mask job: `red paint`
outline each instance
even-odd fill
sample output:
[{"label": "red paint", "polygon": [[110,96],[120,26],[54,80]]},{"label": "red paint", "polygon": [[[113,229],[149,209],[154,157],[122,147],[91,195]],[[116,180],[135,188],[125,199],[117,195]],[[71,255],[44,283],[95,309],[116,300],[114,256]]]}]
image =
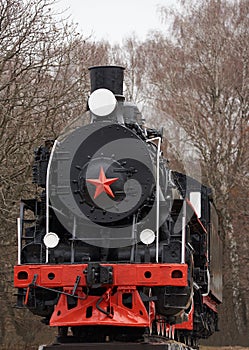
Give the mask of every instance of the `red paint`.
[{"label": "red paint", "polygon": [[[86,286],[86,276],[84,272],[88,266],[87,264],[63,265],[19,265],[14,267],[14,287],[27,288],[26,299],[26,304],[28,299],[28,293],[31,288],[40,286],[54,289],[60,288],[66,293],[73,294],[76,278],[81,277],[74,295],[78,296],[76,307],[68,308],[67,295],[61,294],[50,321],[51,326],[107,325],[134,327],[151,327],[152,323],[156,316],[155,305],[153,301],[149,301],[149,311],[148,313],[138,291],[138,286],[145,286],[149,287],[158,286],[187,286],[188,267],[187,264],[146,264],[100,264],[103,266],[112,266],[113,272],[113,284],[105,285],[106,289],[102,296],[98,296],[86,295],[81,288]],[[176,275],[173,271],[181,271],[180,278],[175,278],[171,277]],[[128,294],[131,301],[128,305],[124,302]],[[35,285],[30,285],[37,274]],[[24,275],[27,279],[22,279]]]},{"label": "red paint", "polygon": [[200,225],[204,233],[207,234],[207,230],[206,229],[203,225],[200,219],[199,219],[197,214],[192,204],[188,198],[186,198],[186,201],[189,207],[191,207],[191,208],[195,214],[198,224]]},{"label": "red paint", "polygon": [[[135,286],[130,286],[125,288],[119,286],[116,291],[111,288],[106,291],[102,296],[87,296],[79,290],[77,294],[85,299],[78,299],[78,303],[77,306],[69,310],[67,304],[67,298],[65,295],[61,295],[50,320],[50,326],[70,326],[93,325],[103,325],[138,327],[149,327],[152,320],[148,314],[143,302]],[[131,305],[128,309],[123,303],[123,295],[128,293],[131,295]],[[101,297],[102,301],[99,303],[99,307],[106,312],[111,313],[108,315],[100,311],[96,306]],[[65,288],[66,293],[72,291],[69,289]]]},{"label": "red paint", "polygon": [[[168,285],[173,286],[188,286],[187,275],[188,268],[187,264],[100,264],[103,266],[113,266],[113,286],[151,286],[164,286]],[[37,285],[51,288],[62,287],[73,287],[75,283],[77,276],[80,276],[80,281],[78,286],[82,287],[86,286],[86,280],[84,272],[87,268],[87,264],[57,265],[42,265],[18,265],[14,267],[14,287],[27,288],[32,281],[36,273],[37,275]],[[182,272],[182,277],[176,278],[172,278],[172,275],[175,270]],[[19,279],[17,275],[21,272],[27,272],[27,279]],[[54,274],[54,278],[52,280],[49,278],[49,274]],[[145,272],[151,272],[149,274]],[[149,278],[145,276],[150,276]]]},{"label": "red paint", "polygon": [[112,197],[114,197],[114,195],[110,187],[110,185],[119,179],[120,178],[109,178],[107,179],[104,172],[103,167],[100,168],[99,178],[97,179],[87,179],[86,181],[96,186],[95,194],[94,195],[94,199],[98,197],[102,192],[106,193]]},{"label": "red paint", "polygon": [[203,303],[206,305],[212,310],[216,313],[218,313],[217,307],[217,303],[212,299],[208,296],[204,296],[203,299]]},{"label": "red paint", "polygon": [[189,330],[193,330],[194,322],[194,306],[193,303],[190,311],[188,314],[188,320],[180,324],[176,324],[175,327],[175,329]]}]

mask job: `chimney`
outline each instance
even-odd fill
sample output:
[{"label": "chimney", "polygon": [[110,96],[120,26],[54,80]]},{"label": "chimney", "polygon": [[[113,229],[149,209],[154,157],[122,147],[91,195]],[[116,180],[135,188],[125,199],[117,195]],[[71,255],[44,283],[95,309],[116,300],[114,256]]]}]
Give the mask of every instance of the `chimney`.
[{"label": "chimney", "polygon": [[117,99],[124,99],[123,94],[123,86],[124,70],[125,68],[121,66],[94,66],[89,68],[90,73],[91,89],[91,93],[96,90],[100,88],[104,88],[109,90],[114,94]]}]

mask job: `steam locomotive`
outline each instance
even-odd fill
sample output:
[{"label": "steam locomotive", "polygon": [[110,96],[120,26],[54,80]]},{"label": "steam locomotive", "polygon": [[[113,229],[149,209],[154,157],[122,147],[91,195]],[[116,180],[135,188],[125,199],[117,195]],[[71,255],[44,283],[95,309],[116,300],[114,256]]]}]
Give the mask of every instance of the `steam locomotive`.
[{"label": "steam locomotive", "polygon": [[162,131],[145,127],[143,118],[136,105],[125,101],[123,94],[123,82],[124,68],[119,66],[99,66],[90,68],[91,92],[86,113],[71,123],[57,140],[48,140],[34,152],[33,180],[39,191],[38,198],[21,200],[18,222],[18,263],[14,269],[14,284],[17,289],[17,307],[26,307],[33,313],[42,317],[45,323],[58,328],[61,342],[69,337],[81,342],[110,342],[114,341],[139,342],[146,337],[159,336],[166,339],[174,339],[196,347],[200,338],[206,338],[218,330],[218,305],[222,302],[221,251],[217,216],[210,189],[191,177],[171,170],[161,151]]}]

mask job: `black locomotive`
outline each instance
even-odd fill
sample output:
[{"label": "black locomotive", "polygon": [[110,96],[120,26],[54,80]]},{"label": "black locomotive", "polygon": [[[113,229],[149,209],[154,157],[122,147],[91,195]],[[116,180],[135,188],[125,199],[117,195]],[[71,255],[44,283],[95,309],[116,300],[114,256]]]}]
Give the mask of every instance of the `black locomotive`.
[{"label": "black locomotive", "polygon": [[125,101],[123,94],[123,68],[116,66],[90,67],[91,81],[91,93],[88,103],[88,111],[70,125],[56,141],[50,140],[36,150],[33,171],[33,181],[40,190],[39,198],[21,201],[20,217],[18,221],[18,264],[15,268],[15,285],[18,289],[18,305],[28,307],[32,312],[41,316],[47,324],[58,327],[65,338],[70,327],[73,336],[82,341],[103,342],[107,340],[140,341],[142,336],[156,334],[166,338],[175,338],[195,346],[199,338],[206,338],[218,329],[218,316],[217,305],[222,301],[221,246],[218,230],[218,221],[210,189],[187,175],[170,170],[161,152],[162,135],[160,130],[145,127],[143,118],[136,105]]}]

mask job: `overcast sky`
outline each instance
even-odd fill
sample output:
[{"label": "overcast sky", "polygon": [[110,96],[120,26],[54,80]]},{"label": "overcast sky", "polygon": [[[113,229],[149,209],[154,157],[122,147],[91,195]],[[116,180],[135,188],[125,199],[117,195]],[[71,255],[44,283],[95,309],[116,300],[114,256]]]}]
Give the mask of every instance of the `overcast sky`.
[{"label": "overcast sky", "polygon": [[112,43],[116,42],[121,43],[123,38],[128,36],[134,32],[141,39],[145,39],[147,34],[150,29],[162,29],[163,25],[160,20],[160,16],[157,9],[162,5],[166,7],[174,6],[175,2],[174,0],[126,0],[122,1],[118,0],[58,0],[55,8],[60,10],[68,9],[66,12],[67,15],[71,14],[71,19],[72,19],[79,24],[79,28],[84,35],[87,36],[93,33],[93,39],[98,40],[105,39]]}]

